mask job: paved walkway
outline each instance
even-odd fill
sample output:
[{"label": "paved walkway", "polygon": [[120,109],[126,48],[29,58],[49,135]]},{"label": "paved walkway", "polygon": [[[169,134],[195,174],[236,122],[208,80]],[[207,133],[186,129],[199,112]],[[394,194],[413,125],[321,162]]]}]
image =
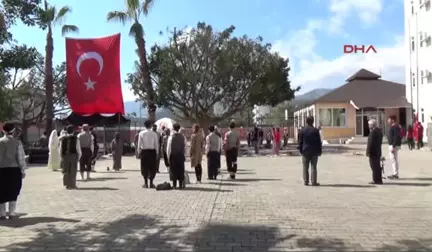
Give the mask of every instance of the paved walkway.
[{"label": "paved walkway", "polygon": [[[19,204],[19,212],[24,213],[21,219],[0,223],[0,251],[159,251],[163,252],[176,251],[299,251],[346,250],[395,251],[432,251],[432,152],[401,152],[401,180],[374,187],[367,184],[371,176],[365,157],[342,154],[326,154],[319,160],[319,177],[322,187],[306,187],[302,185],[300,158],[296,157],[253,157],[241,158],[238,179],[234,181],[226,180],[226,173],[222,181],[192,185],[183,191],[158,191],[140,188],[142,183],[136,159],[128,157],[124,158],[124,172],[106,172],[106,166],[111,164],[108,160],[99,162],[92,182],[79,182],[80,190],[68,191],[61,187],[61,173],[37,167],[29,169]],[[167,174],[160,174],[157,178],[158,183],[168,180]]]}]

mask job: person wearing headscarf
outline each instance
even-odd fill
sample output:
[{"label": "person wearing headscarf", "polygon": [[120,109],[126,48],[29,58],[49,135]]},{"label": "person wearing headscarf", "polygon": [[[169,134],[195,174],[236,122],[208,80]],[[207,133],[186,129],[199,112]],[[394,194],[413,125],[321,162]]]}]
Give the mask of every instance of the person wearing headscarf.
[{"label": "person wearing headscarf", "polygon": [[75,134],[75,130],[74,126],[69,125],[67,129],[66,135],[62,136],[60,140],[60,153],[62,165],[63,181],[63,185],[68,189],[76,189],[76,178],[78,166],[78,162],[82,154],[81,149],[80,142]]},{"label": "person wearing headscarf", "polygon": [[60,137],[66,135],[67,133],[67,127],[65,127],[61,130],[60,135]]},{"label": "person wearing headscarf", "polygon": [[8,205],[8,216],[10,220],[16,217],[16,203],[22,187],[22,181],[25,176],[26,165],[24,149],[21,142],[13,137],[15,129],[14,124],[9,123],[5,123],[2,129],[5,135],[0,140],[0,220],[7,220],[6,211],[6,205]]},{"label": "person wearing headscarf", "polygon": [[82,180],[84,180],[84,172],[86,172],[86,179],[88,180],[90,179],[91,165],[94,149],[94,141],[93,136],[90,131],[90,128],[88,124],[84,124],[82,127],[82,132],[77,135],[81,149],[82,154],[79,161],[80,165],[80,172]]},{"label": "person wearing headscarf", "polygon": [[190,155],[191,165],[195,170],[196,178],[198,183],[201,183],[202,175],[202,157],[204,153],[204,138],[202,133],[198,124],[193,125],[193,132],[191,136]]},{"label": "person wearing headscarf", "polygon": [[117,132],[116,131],[115,136],[111,143],[111,147],[113,160],[113,168],[115,171],[119,171],[122,167],[122,163],[123,147],[123,143],[119,132]]},{"label": "person wearing headscarf", "polygon": [[59,150],[59,139],[58,135],[57,130],[53,130],[50,135],[48,147],[49,149],[48,168],[54,171],[56,171],[60,169],[60,164],[61,162]]},{"label": "person wearing headscarf", "polygon": [[165,165],[167,170],[169,170],[169,159],[167,153],[167,147],[168,139],[170,135],[170,130],[169,128],[165,128],[165,132],[163,136],[162,143],[162,150],[163,154],[164,162]]},{"label": "person wearing headscarf", "polygon": [[186,159],[185,156],[186,152],[187,142],[186,138],[180,131],[181,126],[177,122],[173,126],[174,133],[169,136],[167,147],[167,155],[169,156],[170,170],[170,175],[173,181],[173,187],[176,188],[178,184],[180,189],[185,187],[185,163]]}]

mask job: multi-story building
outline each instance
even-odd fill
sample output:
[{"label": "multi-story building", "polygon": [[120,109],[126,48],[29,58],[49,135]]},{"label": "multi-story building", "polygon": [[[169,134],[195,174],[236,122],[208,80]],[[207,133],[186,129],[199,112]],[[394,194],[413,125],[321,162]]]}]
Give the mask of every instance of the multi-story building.
[{"label": "multi-story building", "polygon": [[[414,112],[418,114],[418,118],[426,130],[427,124],[432,122],[432,36],[432,5],[431,0],[405,0],[404,5],[405,27],[405,40],[406,64],[406,98],[412,104]],[[425,131],[425,137],[427,136]]]}]

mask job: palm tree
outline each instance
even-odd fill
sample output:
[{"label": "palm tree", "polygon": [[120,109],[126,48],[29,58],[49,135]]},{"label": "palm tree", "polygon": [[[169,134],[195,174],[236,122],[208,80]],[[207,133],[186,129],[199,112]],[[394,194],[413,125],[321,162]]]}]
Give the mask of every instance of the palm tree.
[{"label": "palm tree", "polygon": [[6,27],[5,20],[3,14],[4,13],[0,13],[0,30],[6,29],[4,28]]},{"label": "palm tree", "polygon": [[143,83],[143,87],[146,94],[146,104],[148,109],[149,119],[154,122],[155,120],[155,113],[156,109],[155,98],[155,94],[154,89],[151,82],[146,55],[146,48],[145,46],[146,42],[144,38],[144,29],[140,21],[140,16],[147,16],[152,6],[153,6],[154,0],[143,0],[142,2],[139,0],[126,0],[126,10],[122,11],[112,11],[107,14],[107,21],[116,21],[126,25],[127,21],[132,23],[129,33],[130,36],[134,37],[138,50],[137,50],[139,58],[140,63],[139,67],[140,73],[142,77]]},{"label": "palm tree", "polygon": [[47,30],[46,40],[45,55],[45,77],[46,99],[46,130],[49,134],[52,128],[54,114],[53,93],[54,89],[53,85],[53,61],[52,63],[54,47],[53,40],[53,30],[54,26],[58,25],[62,25],[61,31],[63,36],[71,32],[78,32],[78,27],[74,25],[63,25],[63,20],[65,19],[67,14],[71,13],[71,9],[67,6],[62,7],[58,10],[55,6],[49,5],[48,1],[44,0],[44,5],[39,14],[39,17],[42,24]]}]

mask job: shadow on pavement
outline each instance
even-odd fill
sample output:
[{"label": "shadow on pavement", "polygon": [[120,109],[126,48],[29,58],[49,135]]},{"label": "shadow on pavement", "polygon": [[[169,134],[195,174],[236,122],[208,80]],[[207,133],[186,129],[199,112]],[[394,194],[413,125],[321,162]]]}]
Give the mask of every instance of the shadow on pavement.
[{"label": "shadow on pavement", "polygon": [[186,188],[180,189],[178,190],[185,191],[194,191],[211,192],[233,192],[233,190],[227,190],[215,188],[198,187],[190,187],[186,186]]},{"label": "shadow on pavement", "polygon": [[[295,234],[283,236],[277,226],[249,225],[241,225],[210,223],[194,228],[176,225],[164,222],[155,217],[136,215],[132,215],[107,223],[77,224],[69,229],[67,225],[57,228],[50,226],[44,228],[38,228],[37,233],[28,241],[22,242],[16,240],[7,246],[7,252],[41,251],[94,251],[98,252],[113,251],[161,251],[165,252],[178,251],[206,252],[213,251],[258,251],[262,252],[269,251],[303,250],[312,251],[345,251],[355,249],[360,251],[365,250],[360,244],[346,243],[342,239],[332,238],[319,238],[299,237]],[[432,239],[424,240],[401,240],[394,244],[367,250],[372,251],[415,251],[432,249]]]},{"label": "shadow on pavement", "polygon": [[228,181],[243,182],[253,182],[270,181],[281,181],[281,179],[268,179],[264,178],[260,179],[255,179],[249,178],[251,179],[245,178],[237,178],[234,180],[229,180],[231,179],[225,180],[221,180],[223,184],[224,181]]},{"label": "shadow on pavement", "polygon": [[216,182],[209,182],[205,184],[215,185],[228,186],[246,186],[246,184],[238,183],[234,183],[222,181],[220,183]]},{"label": "shadow on pavement", "polygon": [[432,239],[421,239],[413,240],[403,239],[405,240],[396,241],[398,242],[394,245],[387,245],[383,246],[382,250],[389,251],[401,252],[402,251],[432,251]]},{"label": "shadow on pavement", "polygon": [[94,173],[101,174],[114,174],[125,173],[123,170],[121,171],[98,171]]},{"label": "shadow on pavement", "polygon": [[319,188],[320,187],[335,187],[340,188],[338,187],[349,188],[372,188],[377,186],[371,185],[365,185],[349,184],[320,184]]},{"label": "shadow on pavement", "polygon": [[60,218],[50,217],[21,217],[12,220],[0,221],[0,226],[14,228],[20,228],[22,227],[35,225],[45,223],[66,222],[71,223],[75,223],[80,222],[79,220],[71,219]]},{"label": "shadow on pavement", "polygon": [[99,177],[97,178],[91,178],[90,182],[91,181],[98,181],[103,182],[101,181],[117,180],[124,180],[129,178],[123,177]]},{"label": "shadow on pavement", "polygon": [[397,180],[411,180],[426,181],[432,181],[432,177],[414,177],[412,178],[400,178]]},{"label": "shadow on pavement", "polygon": [[346,245],[343,240],[335,238],[335,239],[331,238],[327,239],[319,238],[301,238],[297,240],[297,246],[298,248],[303,250],[304,249],[308,251],[312,251],[316,252],[325,250],[328,251],[345,251],[348,249]]},{"label": "shadow on pavement", "polygon": [[75,190],[91,191],[114,191],[118,190],[117,188],[105,187],[80,187]]},{"label": "shadow on pavement", "polygon": [[121,169],[120,172],[142,172],[138,169],[134,170],[128,169]]},{"label": "shadow on pavement", "polygon": [[424,187],[431,186],[432,184],[432,183],[407,183],[401,182],[403,183],[391,182],[384,182],[383,186],[384,185],[401,186],[409,186],[416,187],[414,186],[420,187]]}]

